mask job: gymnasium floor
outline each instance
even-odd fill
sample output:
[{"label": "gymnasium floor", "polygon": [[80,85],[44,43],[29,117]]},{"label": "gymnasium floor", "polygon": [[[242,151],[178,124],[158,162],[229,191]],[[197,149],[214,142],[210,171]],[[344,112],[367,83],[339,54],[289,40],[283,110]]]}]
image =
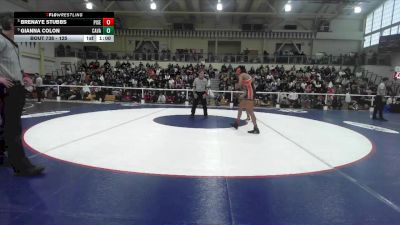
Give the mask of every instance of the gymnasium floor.
[{"label": "gymnasium floor", "polygon": [[367,111],[342,111],[261,109],[256,112],[261,135],[246,134],[253,127],[244,120],[238,130],[228,127],[237,113],[234,109],[210,109],[208,118],[201,117],[202,109],[198,108],[195,119],[189,118],[190,109],[185,107],[126,104],[91,104],[46,102],[42,104],[27,103],[24,119],[24,142],[27,153],[33,162],[46,167],[46,174],[37,178],[13,177],[10,169],[0,168],[0,225],[7,225],[118,225],[122,224],[143,225],[400,225],[400,114],[385,114],[389,122],[371,121]]}]

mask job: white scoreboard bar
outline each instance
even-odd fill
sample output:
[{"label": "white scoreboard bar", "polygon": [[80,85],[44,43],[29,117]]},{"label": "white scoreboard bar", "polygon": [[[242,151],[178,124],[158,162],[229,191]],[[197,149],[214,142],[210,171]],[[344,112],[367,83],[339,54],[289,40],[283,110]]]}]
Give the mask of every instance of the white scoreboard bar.
[{"label": "white scoreboard bar", "polygon": [[14,35],[14,41],[17,42],[114,42],[114,35]]}]

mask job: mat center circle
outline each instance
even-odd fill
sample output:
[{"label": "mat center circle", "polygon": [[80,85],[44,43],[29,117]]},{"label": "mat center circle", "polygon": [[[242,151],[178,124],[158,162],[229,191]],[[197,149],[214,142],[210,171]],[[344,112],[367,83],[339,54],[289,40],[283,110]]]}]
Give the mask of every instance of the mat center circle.
[{"label": "mat center circle", "polygon": [[208,119],[200,115],[192,119],[187,115],[190,109],[184,108],[137,108],[73,114],[48,120],[37,124],[27,130],[24,136],[26,146],[52,158],[88,167],[137,173],[180,176],[204,176],[249,177],[291,175],[312,173],[331,170],[337,167],[347,166],[364,158],[372,152],[372,144],[366,137],[350,129],[325,122],[304,118],[279,114],[256,112],[257,119],[261,134],[255,135],[246,132],[254,128],[251,122],[241,126],[238,130],[229,126],[237,114],[236,110],[209,109]]}]

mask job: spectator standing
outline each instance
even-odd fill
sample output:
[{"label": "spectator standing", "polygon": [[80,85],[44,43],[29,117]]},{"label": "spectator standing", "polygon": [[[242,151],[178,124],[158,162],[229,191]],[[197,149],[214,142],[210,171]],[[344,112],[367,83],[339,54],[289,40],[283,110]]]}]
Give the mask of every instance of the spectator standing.
[{"label": "spectator standing", "polygon": [[37,96],[38,101],[37,102],[38,104],[42,103],[43,93],[44,89],[43,91],[43,80],[39,74],[37,74],[35,84]]}]

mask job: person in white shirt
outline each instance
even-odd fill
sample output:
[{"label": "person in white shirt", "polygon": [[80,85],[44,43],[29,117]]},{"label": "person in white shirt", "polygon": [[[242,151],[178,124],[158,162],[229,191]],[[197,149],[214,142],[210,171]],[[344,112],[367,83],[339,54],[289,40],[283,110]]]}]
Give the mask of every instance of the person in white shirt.
[{"label": "person in white shirt", "polygon": [[389,97],[386,102],[387,105],[393,104],[394,102],[394,98],[390,97]]},{"label": "person in white shirt", "polygon": [[104,86],[105,83],[105,79],[103,73],[100,77],[100,80]]},{"label": "person in white shirt", "polygon": [[158,98],[158,101],[156,102],[164,104],[166,103],[166,98],[164,94],[162,93],[161,93]]},{"label": "person in white shirt", "polygon": [[85,85],[82,89],[82,96],[87,97],[91,92],[91,91],[88,85],[86,83]]},{"label": "person in white shirt", "polygon": [[347,91],[345,95],[345,102],[348,104],[352,103],[351,102],[351,96],[349,91]]},{"label": "person in white shirt", "polygon": [[133,87],[137,87],[137,82],[138,84],[137,80],[133,79],[131,79],[131,82]]},{"label": "person in white shirt", "polygon": [[169,83],[169,87],[172,89],[173,88],[175,88],[175,80],[171,78],[170,78],[168,82]]},{"label": "person in white shirt", "polygon": [[295,92],[290,92],[288,98],[290,103],[292,107],[296,104],[298,103],[298,94]]}]

